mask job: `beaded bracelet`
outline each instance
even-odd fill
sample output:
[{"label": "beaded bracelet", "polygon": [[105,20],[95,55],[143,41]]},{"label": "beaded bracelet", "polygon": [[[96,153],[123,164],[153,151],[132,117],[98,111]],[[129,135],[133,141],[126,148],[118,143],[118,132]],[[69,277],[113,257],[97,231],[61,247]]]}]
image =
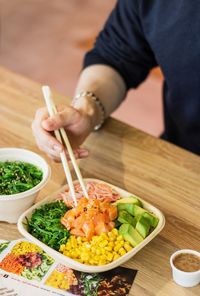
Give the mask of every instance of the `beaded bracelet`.
[{"label": "beaded bracelet", "polygon": [[82,97],[89,97],[94,100],[94,101],[98,106],[101,112],[101,120],[99,124],[94,127],[95,132],[96,131],[99,130],[102,126],[105,120],[106,116],[106,114],[104,106],[101,101],[93,92],[89,91],[83,91],[81,92],[74,97],[72,101],[72,106],[74,102],[75,103],[76,100]]}]

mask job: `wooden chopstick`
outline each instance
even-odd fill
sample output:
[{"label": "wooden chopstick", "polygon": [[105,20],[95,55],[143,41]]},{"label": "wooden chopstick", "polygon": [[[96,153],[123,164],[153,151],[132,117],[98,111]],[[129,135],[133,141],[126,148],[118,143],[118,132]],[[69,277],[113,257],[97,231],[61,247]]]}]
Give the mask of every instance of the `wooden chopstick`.
[{"label": "wooden chopstick", "polygon": [[[60,128],[59,131],[59,137],[60,135],[62,136],[61,140],[61,144],[62,142],[63,141],[66,147],[73,165],[75,171],[78,179],[79,181],[85,197],[88,198],[89,198],[80,170],[75,157],[70,143],[64,128]],[[44,95],[50,99],[48,100],[50,103],[51,109],[53,112],[51,116],[57,113],[57,110],[52,98],[51,91],[49,87],[48,86],[44,86],[42,87]],[[73,188],[73,192],[74,190],[74,188],[72,178],[69,179],[72,184]],[[68,164],[67,162],[68,170],[71,178],[71,175]],[[69,182],[67,178],[68,184]],[[71,187],[70,190],[71,192]],[[46,102],[46,99],[45,100]],[[46,103],[47,105],[47,102]],[[64,154],[65,156],[65,153]],[[65,157],[66,159],[66,156]],[[70,184],[69,185],[70,187]]]},{"label": "wooden chopstick", "polygon": [[88,198],[89,198],[82,176],[78,165],[72,149],[66,133],[63,127],[60,129],[62,137],[66,147],[67,147],[68,152],[73,165],[75,171],[78,179],[80,183],[82,189],[85,197]]},{"label": "wooden chopstick", "polygon": [[[63,150],[60,154],[61,159],[64,170],[69,187],[72,198],[75,206],[77,206],[77,202],[75,192],[73,183],[69,167],[67,157]],[[52,106],[52,101],[50,89],[46,86],[43,86],[42,88],[43,94],[46,104],[50,116],[51,116],[55,115],[55,111]],[[62,144],[62,139],[59,130],[55,130],[54,132],[56,137],[58,141]]]}]

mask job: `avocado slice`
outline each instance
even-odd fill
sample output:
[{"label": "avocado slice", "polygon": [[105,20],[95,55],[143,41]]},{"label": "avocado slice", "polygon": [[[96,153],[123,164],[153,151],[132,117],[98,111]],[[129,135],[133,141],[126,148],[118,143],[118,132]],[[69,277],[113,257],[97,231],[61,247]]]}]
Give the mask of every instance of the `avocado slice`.
[{"label": "avocado slice", "polygon": [[141,216],[135,227],[135,228],[140,234],[143,238],[148,237],[146,236],[150,233],[149,232],[151,225],[149,219],[148,219],[143,216]]},{"label": "avocado slice", "polygon": [[128,233],[129,225],[127,222],[126,224],[122,224],[119,229],[119,233],[123,236],[124,236],[124,234]]},{"label": "avocado slice", "polygon": [[155,215],[148,213],[150,212],[146,212],[142,214],[142,218],[143,217],[148,220],[149,220],[150,226],[153,226],[151,227],[156,228],[157,224],[158,226],[159,220],[156,216],[153,216]]},{"label": "avocado slice", "polygon": [[136,246],[144,240],[143,238],[134,227],[129,224],[122,224],[119,229],[119,233],[123,236],[123,238],[127,241],[134,247]]},{"label": "avocado slice", "polygon": [[123,198],[122,198],[116,201],[114,204],[117,205],[122,203],[135,204],[142,207],[142,203],[141,202],[138,198],[134,196],[129,196],[131,197]]},{"label": "avocado slice", "polygon": [[118,217],[118,221],[122,223],[123,225],[123,223],[127,224],[126,223],[131,225],[135,227],[137,222],[136,218],[131,215],[126,211],[124,210],[120,210],[122,211],[119,211]]},{"label": "avocado slice", "polygon": [[118,211],[125,210],[130,214],[133,216],[137,216],[142,214],[148,211],[146,211],[146,210],[141,207],[134,204],[124,203],[120,203],[116,206],[118,207]]}]

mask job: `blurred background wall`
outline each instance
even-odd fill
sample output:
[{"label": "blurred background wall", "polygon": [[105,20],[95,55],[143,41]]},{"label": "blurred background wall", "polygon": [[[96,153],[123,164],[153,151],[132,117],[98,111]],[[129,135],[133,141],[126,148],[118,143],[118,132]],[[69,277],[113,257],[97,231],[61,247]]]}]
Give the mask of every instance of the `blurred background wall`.
[{"label": "blurred background wall", "polygon": [[[36,81],[49,85],[67,96],[73,96],[74,90],[82,64],[82,60],[85,52],[91,48],[96,36],[101,29],[105,21],[117,0],[7,0],[0,0],[1,29],[0,32],[0,65],[26,76]],[[161,133],[163,128],[161,90],[162,76],[157,68],[151,73],[146,81],[136,90],[130,91],[126,99],[119,108],[112,116],[131,125],[139,128],[153,135],[157,136]]]}]

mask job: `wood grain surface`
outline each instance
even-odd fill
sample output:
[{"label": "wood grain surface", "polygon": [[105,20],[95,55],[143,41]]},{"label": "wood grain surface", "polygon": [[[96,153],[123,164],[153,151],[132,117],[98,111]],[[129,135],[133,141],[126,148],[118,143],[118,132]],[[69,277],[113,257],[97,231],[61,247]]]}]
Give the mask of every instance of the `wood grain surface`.
[{"label": "wood grain surface", "polygon": [[[87,159],[79,161],[80,168],[84,177],[98,178],[107,181],[137,195],[151,203],[162,211],[166,218],[166,225],[163,231],[150,243],[130,260],[125,266],[138,270],[130,295],[139,296],[169,296],[200,295],[200,286],[192,288],[183,288],[175,284],[172,279],[169,258],[175,250],[188,248],[200,251],[200,158],[195,155],[166,142],[148,135],[141,131],[115,120],[109,119],[102,130],[91,135],[84,144],[90,151],[90,155]],[[37,149],[30,127],[36,109],[44,104],[40,85],[19,75],[10,72],[4,68],[0,68],[0,122],[1,126],[0,147],[16,147],[29,149],[38,153],[48,161],[52,169],[52,176],[51,180],[38,196],[38,200],[65,184],[65,177],[61,164],[55,164]],[[16,226],[0,222],[0,239],[15,239],[21,237]],[[69,102],[69,100],[54,91],[56,104]]]}]

